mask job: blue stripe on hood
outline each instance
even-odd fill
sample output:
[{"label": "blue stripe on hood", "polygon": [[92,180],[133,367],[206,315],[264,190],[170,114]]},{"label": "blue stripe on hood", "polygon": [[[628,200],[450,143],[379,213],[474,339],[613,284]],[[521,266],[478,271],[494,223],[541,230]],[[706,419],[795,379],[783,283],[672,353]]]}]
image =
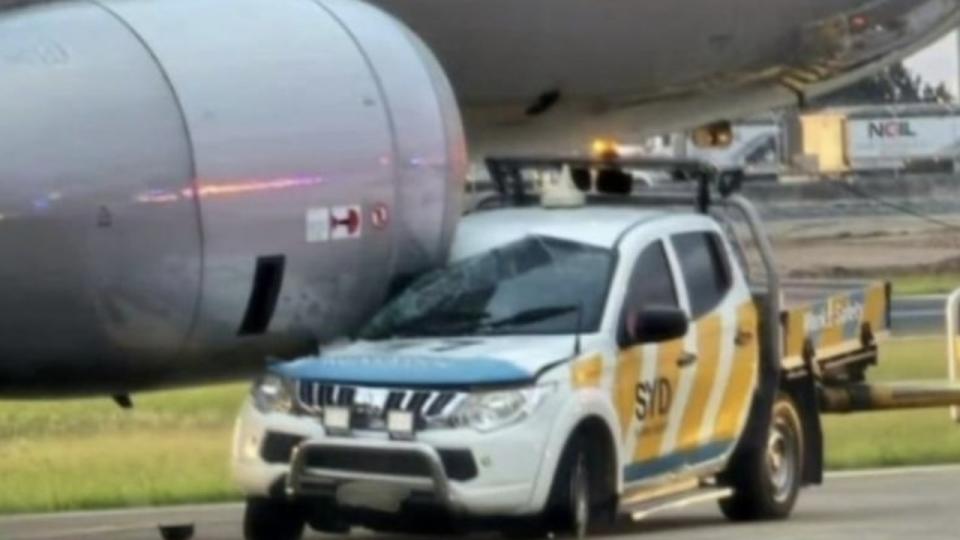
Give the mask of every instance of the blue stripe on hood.
[{"label": "blue stripe on hood", "polygon": [[510,362],[489,358],[457,358],[426,356],[358,356],[326,356],[306,358],[289,363],[276,365],[270,369],[274,373],[288,378],[315,380],[336,383],[352,383],[366,385],[397,386],[458,386],[516,384],[533,381],[534,375]]}]

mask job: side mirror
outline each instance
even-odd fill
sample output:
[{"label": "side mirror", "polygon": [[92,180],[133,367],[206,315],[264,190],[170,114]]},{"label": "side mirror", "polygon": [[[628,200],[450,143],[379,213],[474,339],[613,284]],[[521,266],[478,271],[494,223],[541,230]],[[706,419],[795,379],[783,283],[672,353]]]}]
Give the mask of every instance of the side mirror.
[{"label": "side mirror", "polygon": [[636,313],[633,323],[632,333],[637,344],[658,343],[682,338],[687,334],[689,327],[689,321],[685,312],[679,308],[662,306],[648,306]]}]

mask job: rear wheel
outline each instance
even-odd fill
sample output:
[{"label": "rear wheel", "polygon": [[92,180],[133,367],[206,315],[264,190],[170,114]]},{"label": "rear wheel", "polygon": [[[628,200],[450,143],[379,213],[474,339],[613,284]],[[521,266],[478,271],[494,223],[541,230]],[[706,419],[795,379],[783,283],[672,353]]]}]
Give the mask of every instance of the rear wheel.
[{"label": "rear wheel", "polygon": [[251,498],[247,500],[244,521],[244,539],[249,540],[298,540],[302,537],[306,522],[306,517],[301,507],[285,500],[281,500],[265,498]]},{"label": "rear wheel", "polygon": [[766,443],[761,448],[746,452],[736,457],[724,475],[725,480],[734,490],[733,496],[720,502],[721,511],[730,519],[736,521],[782,519],[789,516],[796,502],[802,480],[803,450],[804,446],[802,426],[799,413],[793,401],[787,395],[780,395],[774,406],[771,426]]}]

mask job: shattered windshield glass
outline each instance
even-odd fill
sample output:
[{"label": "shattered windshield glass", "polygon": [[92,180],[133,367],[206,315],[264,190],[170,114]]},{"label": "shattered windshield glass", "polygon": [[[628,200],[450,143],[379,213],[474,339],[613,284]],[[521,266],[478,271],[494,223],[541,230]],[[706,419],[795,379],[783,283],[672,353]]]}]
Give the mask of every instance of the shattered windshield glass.
[{"label": "shattered windshield glass", "polygon": [[584,244],[541,236],[529,236],[480,255],[453,263],[447,267],[424,275],[379,312],[359,335],[360,339],[379,340],[400,337],[534,334],[572,334],[579,331],[595,331],[599,326],[614,257],[613,251]]}]

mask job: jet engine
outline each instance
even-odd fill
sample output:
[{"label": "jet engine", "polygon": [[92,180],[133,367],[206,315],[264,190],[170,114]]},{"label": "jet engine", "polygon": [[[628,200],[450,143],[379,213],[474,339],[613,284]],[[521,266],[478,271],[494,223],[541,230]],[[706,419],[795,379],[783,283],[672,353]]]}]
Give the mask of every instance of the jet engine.
[{"label": "jet engine", "polygon": [[283,358],[310,351],[319,343],[351,332],[382,302],[393,279],[440,263],[445,257],[458,216],[466,158],[459,113],[448,81],[432,54],[410,30],[378,9],[356,0],[99,0],[28,5],[0,13],[0,396],[38,396],[113,393],[244,376],[271,357]]}]

